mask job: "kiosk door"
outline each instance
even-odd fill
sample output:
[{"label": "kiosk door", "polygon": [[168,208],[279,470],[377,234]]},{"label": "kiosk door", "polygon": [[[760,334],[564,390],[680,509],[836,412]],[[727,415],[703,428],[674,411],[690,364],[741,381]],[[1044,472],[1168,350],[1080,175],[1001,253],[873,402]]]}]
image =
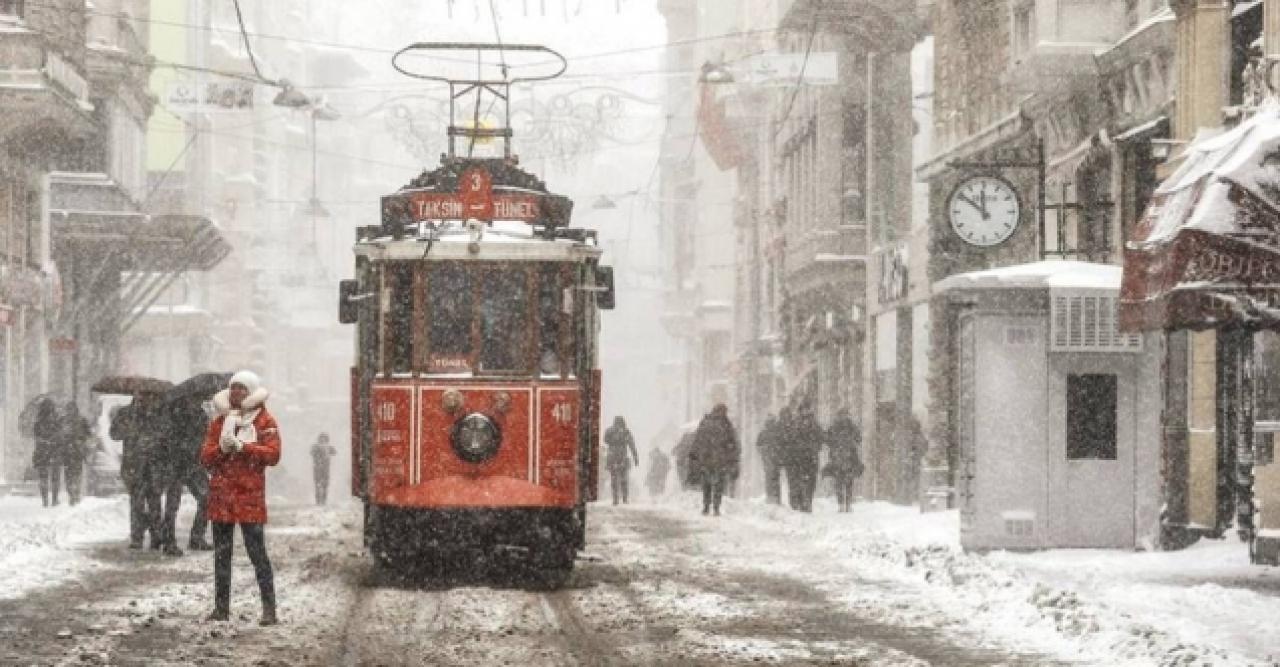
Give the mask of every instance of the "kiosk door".
[{"label": "kiosk door", "polygon": [[1055,365],[1050,384],[1050,420],[1051,504],[1056,505],[1060,516],[1058,543],[1070,547],[1131,547],[1134,543],[1135,387],[1133,362],[1125,355],[1066,355]]}]

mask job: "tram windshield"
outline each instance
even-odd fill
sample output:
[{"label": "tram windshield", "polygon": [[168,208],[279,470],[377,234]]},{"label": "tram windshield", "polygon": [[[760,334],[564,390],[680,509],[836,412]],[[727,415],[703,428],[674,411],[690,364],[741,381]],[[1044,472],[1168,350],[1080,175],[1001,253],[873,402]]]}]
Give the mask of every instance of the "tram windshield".
[{"label": "tram windshield", "polygon": [[[555,264],[524,266],[442,263],[418,268],[423,289],[420,299],[404,298],[412,282],[400,273],[408,268],[391,270],[396,296],[391,299],[391,311],[386,322],[392,337],[412,340],[412,344],[388,346],[390,370],[401,372],[412,362],[413,370],[432,374],[537,375],[544,377],[567,377],[572,374],[572,310],[568,292],[573,269]],[[416,309],[421,323],[410,336],[407,321]]]}]

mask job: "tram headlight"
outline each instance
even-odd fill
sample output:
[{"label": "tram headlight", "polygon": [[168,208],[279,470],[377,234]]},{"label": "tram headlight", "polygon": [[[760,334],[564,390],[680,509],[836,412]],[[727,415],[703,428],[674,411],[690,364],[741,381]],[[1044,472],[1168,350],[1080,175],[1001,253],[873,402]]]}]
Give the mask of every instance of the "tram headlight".
[{"label": "tram headlight", "polygon": [[480,413],[472,413],[456,421],[451,432],[452,447],[459,458],[469,463],[481,463],[496,456],[501,440],[501,432],[499,426],[488,417]]},{"label": "tram headlight", "polygon": [[449,389],[443,393],[441,400],[442,408],[449,413],[456,413],[462,409],[464,401],[462,393],[456,389]]}]

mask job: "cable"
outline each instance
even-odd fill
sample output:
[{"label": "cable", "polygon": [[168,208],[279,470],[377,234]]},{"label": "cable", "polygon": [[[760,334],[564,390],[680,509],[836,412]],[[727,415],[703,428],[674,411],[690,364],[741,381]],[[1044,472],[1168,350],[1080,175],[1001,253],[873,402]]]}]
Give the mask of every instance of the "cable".
[{"label": "cable", "polygon": [[816,35],[817,31],[817,21],[816,16],[811,27],[808,42],[795,84],[793,85],[788,104],[782,117],[774,128],[773,135],[775,138],[783,127],[788,119],[801,86],[803,82],[807,64]]},{"label": "cable", "polygon": [[501,65],[501,70],[504,80],[508,79],[508,66],[505,60],[505,52],[499,26],[499,20],[495,6],[494,0],[489,0],[489,5],[491,12],[491,18],[499,50],[499,57]]},{"label": "cable", "polygon": [[240,33],[249,59],[254,71],[261,80],[269,83],[273,83],[273,81],[264,76],[260,69],[256,58],[252,49],[248,34],[244,22],[239,2],[239,0],[232,0],[235,11]]}]

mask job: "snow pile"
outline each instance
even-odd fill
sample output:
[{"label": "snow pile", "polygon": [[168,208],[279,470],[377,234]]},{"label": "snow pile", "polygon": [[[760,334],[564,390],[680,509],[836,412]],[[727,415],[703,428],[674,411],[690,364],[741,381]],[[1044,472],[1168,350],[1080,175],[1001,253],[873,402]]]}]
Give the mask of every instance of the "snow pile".
[{"label": "snow pile", "polygon": [[[882,503],[858,504],[851,515],[835,514],[833,506],[820,501],[814,515],[806,515],[756,502],[733,505],[745,526],[754,531],[781,529],[789,540],[818,543],[837,556],[836,565],[891,584],[889,600],[883,590],[868,591],[864,584],[833,591],[846,604],[883,617],[884,622],[978,630],[996,644],[1107,664],[1272,664],[1278,651],[1267,623],[1280,613],[1280,600],[1251,590],[1229,590],[1214,584],[1196,584],[1197,577],[1251,577],[1274,584],[1279,580],[1274,571],[1247,565],[1247,554],[1241,544],[1213,543],[1181,552],[1151,554],[1093,550],[1054,550],[1031,554],[992,553],[988,555],[965,553],[958,545],[958,516],[955,511],[929,514]],[[835,572],[817,573],[839,588],[841,579]],[[891,600],[895,589],[904,597],[899,605]],[[1226,564],[1230,553],[1246,562]],[[1080,568],[1082,559],[1093,567]]]},{"label": "snow pile", "polygon": [[57,583],[65,578],[102,566],[86,553],[92,545],[108,541],[124,542],[128,535],[128,505],[126,497],[100,498],[85,498],[77,507],[64,504],[48,508],[42,507],[39,498],[7,496],[0,499],[0,599],[16,598],[33,589]]}]

